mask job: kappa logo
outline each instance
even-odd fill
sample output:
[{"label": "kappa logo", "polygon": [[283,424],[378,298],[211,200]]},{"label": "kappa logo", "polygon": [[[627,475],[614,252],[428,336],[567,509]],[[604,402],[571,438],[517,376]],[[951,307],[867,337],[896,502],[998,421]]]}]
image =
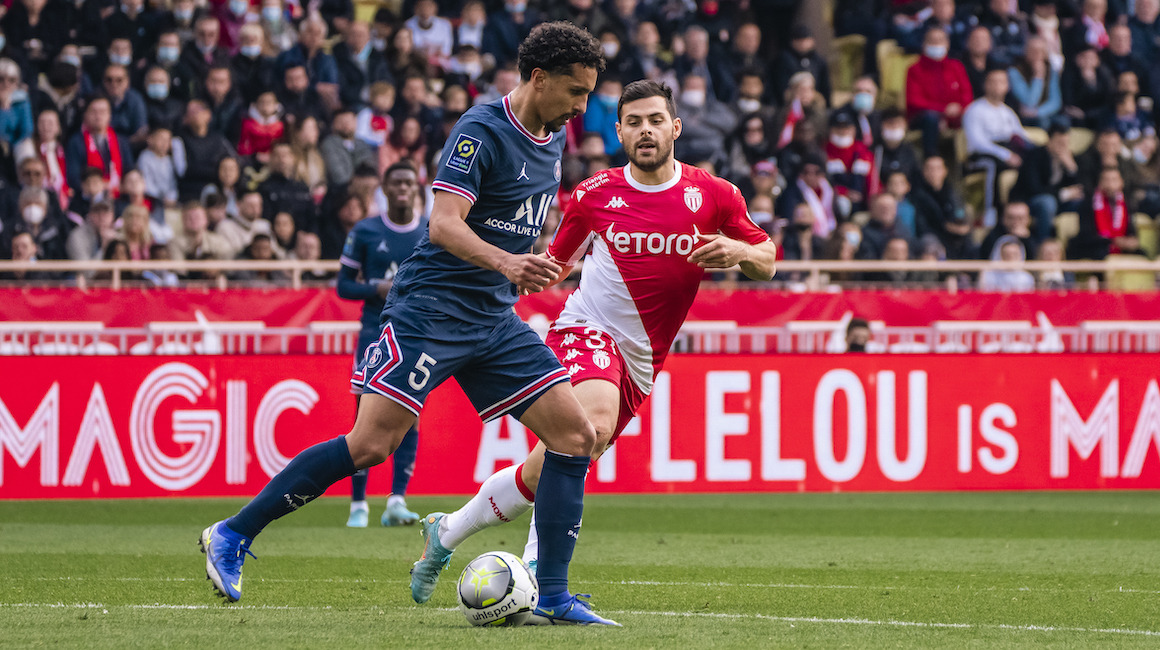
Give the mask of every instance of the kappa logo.
[{"label": "kappa logo", "polygon": [[526,172],[526,164],[528,163],[524,162],[517,180],[530,180],[530,178]]},{"label": "kappa logo", "polygon": [[696,213],[701,207],[703,203],[703,198],[700,189],[695,186],[690,186],[685,188],[684,195],[684,202],[691,212]]},{"label": "kappa logo", "polygon": [[577,340],[577,336],[573,333],[569,332],[570,333],[565,334],[562,340],[562,344],[565,346],[569,346],[574,344]]},{"label": "kappa logo", "polygon": [[600,349],[602,350],[596,350],[592,355],[592,361],[601,370],[606,369],[611,365],[611,358],[607,351]]},{"label": "kappa logo", "polygon": [[607,209],[616,209],[629,207],[627,203],[622,198],[618,196],[614,196],[608,203],[605,207]]},{"label": "kappa logo", "polygon": [[569,349],[564,358],[562,362],[568,362],[578,357],[582,354],[579,350],[572,348],[574,349]]},{"label": "kappa logo", "polygon": [[584,369],[582,365],[577,362],[568,368],[568,372],[571,377]]}]

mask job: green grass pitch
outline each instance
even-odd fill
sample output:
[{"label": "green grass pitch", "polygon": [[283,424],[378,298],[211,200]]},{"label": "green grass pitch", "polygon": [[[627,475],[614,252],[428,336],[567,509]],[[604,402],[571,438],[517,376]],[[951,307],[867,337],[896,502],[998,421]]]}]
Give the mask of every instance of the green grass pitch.
[{"label": "green grass pitch", "polygon": [[[243,601],[227,606],[212,594],[195,541],[204,526],[237,510],[240,500],[183,500],[0,503],[0,647],[333,647],[578,647],[635,648],[776,647],[1160,647],[1160,501],[1155,493],[831,494],[589,497],[572,573],[573,590],[593,593],[597,610],[625,624],[623,629],[565,628],[480,629],[470,627],[455,608],[453,582],[467,560],[486,550],[522,551],[527,520],[481,533],[460,548],[430,604],[416,607],[409,598],[408,569],[422,549],[418,528],[346,530],[347,503],[328,497],[272,525],[253,545],[258,558],[246,561]],[[420,512],[455,508],[462,498],[413,498],[410,505]]]}]

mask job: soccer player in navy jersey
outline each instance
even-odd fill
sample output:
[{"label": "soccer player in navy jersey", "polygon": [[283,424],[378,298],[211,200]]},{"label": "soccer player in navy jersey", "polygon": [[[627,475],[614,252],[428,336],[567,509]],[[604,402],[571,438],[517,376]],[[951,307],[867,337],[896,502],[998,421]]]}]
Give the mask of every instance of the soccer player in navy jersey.
[{"label": "soccer player in navy jersey", "polygon": [[[543,440],[547,450],[536,493],[540,598],[536,613],[558,623],[617,625],[593,613],[587,602],[568,592],[568,568],[580,526],[585,478],[596,436],[557,357],[511,309],[521,292],[538,292],[554,281],[562,270],[558,264],[531,252],[559,186],[565,123],[581,114],[605,64],[598,41],[585,30],[563,21],[537,25],[519,48],[520,86],[500,100],[468,109],[455,125],[437,162],[434,202],[427,235],[398,270],[381,317],[382,334],[351,381],[364,391],[355,425],[348,434],[301,451],[239,514],[205,528],[199,541],[207,557],[207,573],[219,593],[232,602],[241,597],[241,567],[254,537],[271,521],[295,510],[321,495],[327,487],[360,469],[381,463],[392,453],[415,420],[430,390],[453,376],[485,421],[511,414]],[[412,571],[412,597],[424,603],[452,555],[438,543],[439,514],[424,518],[425,552]]]},{"label": "soccer player in navy jersey", "polygon": [[[341,267],[336,291],[341,298],[363,301],[361,328],[355,353],[355,371],[368,349],[379,338],[381,331],[379,319],[398,267],[413,251],[426,230],[427,219],[415,211],[416,198],[422,190],[415,167],[409,161],[401,161],[389,167],[383,175],[382,187],[387,203],[387,213],[358,222],[348,235],[340,259]],[[385,511],[379,520],[383,526],[412,525],[419,520],[419,515],[406,507],[405,494],[414,469],[418,440],[418,429],[413,425],[392,455],[393,467],[392,486]],[[362,468],[351,477],[352,489],[348,527],[367,527],[370,510],[366,500],[368,468]],[[363,391],[351,388],[359,395]]]}]

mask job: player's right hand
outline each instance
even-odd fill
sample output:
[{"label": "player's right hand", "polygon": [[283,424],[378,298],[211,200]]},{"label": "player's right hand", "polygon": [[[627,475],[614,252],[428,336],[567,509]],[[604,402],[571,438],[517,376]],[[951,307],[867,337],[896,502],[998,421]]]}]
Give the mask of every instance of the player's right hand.
[{"label": "player's right hand", "polygon": [[562,270],[560,266],[542,256],[531,254],[522,254],[509,257],[506,264],[500,271],[519,289],[521,294],[536,293],[543,290],[554,282]]}]

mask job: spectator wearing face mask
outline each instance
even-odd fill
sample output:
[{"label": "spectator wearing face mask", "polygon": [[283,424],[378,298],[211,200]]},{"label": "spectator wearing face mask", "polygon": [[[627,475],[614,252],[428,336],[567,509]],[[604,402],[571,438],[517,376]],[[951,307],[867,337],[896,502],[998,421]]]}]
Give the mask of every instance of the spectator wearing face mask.
[{"label": "spectator wearing face mask", "polygon": [[230,69],[243,100],[247,105],[253,102],[259,94],[274,87],[275,79],[275,60],[265,55],[265,35],[260,25],[256,23],[249,23],[241,28],[239,35],[239,45],[237,53],[230,60]]},{"label": "spectator wearing face mask", "polygon": [[109,36],[113,38],[127,38],[131,43],[134,52],[143,52],[151,43],[152,36],[150,29],[155,18],[145,6],[144,0],[123,0],[115,6],[112,15],[107,19],[106,24]]},{"label": "spectator wearing face mask", "polygon": [[65,223],[60,219],[49,219],[49,203],[47,191],[39,187],[27,187],[21,191],[18,205],[19,217],[13,224],[12,234],[28,233],[36,244],[36,258],[50,260],[67,259],[66,241],[67,236]]},{"label": "spectator wearing face mask", "polygon": [[782,246],[785,260],[796,260],[809,261],[823,258],[826,239],[818,235],[814,230],[815,217],[809,204],[802,202],[795,207],[788,227],[788,231],[784,233]]},{"label": "spectator wearing face mask", "polygon": [[240,45],[240,31],[243,26],[256,18],[257,11],[251,4],[249,0],[228,0],[215,4],[213,11],[221,26],[221,46],[228,51],[230,55],[236,54]]},{"label": "spectator wearing face mask", "polygon": [[844,214],[865,211],[869,197],[870,181],[874,176],[871,151],[857,137],[854,122],[849,114],[840,111],[834,113],[831,119],[828,139],[824,149],[826,156],[826,175],[838,196],[838,200],[846,203],[850,206],[841,210]]},{"label": "spectator wearing face mask", "polygon": [[[872,150],[874,168],[878,171],[877,184],[880,188],[889,175],[896,172],[903,172],[913,184],[921,172],[918,158],[913,147],[905,142],[907,131],[907,122],[904,114],[896,108],[888,108],[882,112],[880,136]],[[877,193],[873,189],[871,194]]]},{"label": "spectator wearing face mask", "polygon": [[944,128],[956,129],[961,126],[963,112],[973,99],[969,81],[962,63],[947,56],[949,44],[948,35],[939,28],[928,30],[924,38],[923,51],[918,60],[907,70],[906,85],[906,108],[912,127],[921,130],[924,154],[928,156],[936,153],[940,136]]},{"label": "spectator wearing face mask", "polygon": [[708,92],[705,78],[695,75],[689,75],[685,79],[676,102],[683,126],[682,135],[674,144],[676,157],[683,160],[712,161],[716,167],[721,167],[725,162],[725,139],[735,128],[736,120],[731,111]]},{"label": "spectator wearing face mask", "polygon": [[156,45],[149,50],[149,55],[136,63],[132,71],[134,88],[142,88],[147,83],[145,77],[150,69],[155,67],[163,70],[168,74],[169,91],[167,96],[180,100],[189,98],[190,81],[184,77],[185,71],[178,65],[181,54],[181,42],[177,33],[172,31],[166,31],[158,34]]},{"label": "spectator wearing face mask", "polygon": [[583,118],[584,131],[588,133],[593,132],[601,135],[604,145],[604,153],[611,157],[619,155],[622,151],[616,127],[619,120],[617,110],[620,97],[623,87],[620,80],[606,76],[601,80],[596,89],[596,93],[590,102]]},{"label": "spectator wearing face mask", "polygon": [[853,89],[854,93],[851,101],[836,110],[849,115],[855,127],[855,137],[868,148],[872,148],[880,136],[882,116],[876,108],[878,93],[878,86],[870,76],[862,76],[855,81]]}]

